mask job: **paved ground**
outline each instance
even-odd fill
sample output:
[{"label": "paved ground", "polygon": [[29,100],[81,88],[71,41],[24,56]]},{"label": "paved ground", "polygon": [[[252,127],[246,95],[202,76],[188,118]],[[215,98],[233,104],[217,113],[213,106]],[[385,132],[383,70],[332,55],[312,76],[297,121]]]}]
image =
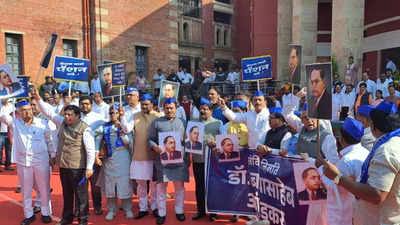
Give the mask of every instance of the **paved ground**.
[{"label": "paved ground", "polygon": [[[14,193],[17,183],[17,178],[16,171],[6,171],[2,169],[4,171],[0,173],[0,216],[1,220],[0,224],[5,225],[13,225],[18,224],[24,219],[21,199],[21,194]],[[220,225],[224,224],[232,224],[229,220],[232,216],[219,216],[217,221],[212,223],[208,221],[208,218],[204,218],[198,221],[192,221],[191,218],[196,212],[195,191],[193,178],[191,175],[191,182],[185,184],[186,191],[185,196],[185,209],[186,221],[182,222],[182,224],[191,224],[195,225],[206,224],[216,224]],[[113,221],[109,222],[104,219],[105,214],[98,216],[94,214],[91,202],[90,203],[90,211],[89,224],[101,225],[112,224],[118,225],[133,224],[155,224],[155,218],[151,216],[147,216],[140,220],[126,219],[123,211],[119,211]],[[51,178],[51,186],[53,189],[52,195],[53,213],[53,220],[59,220],[62,210],[62,191],[58,171],[54,171]],[[167,202],[168,211],[167,212],[166,225],[176,225],[181,223],[175,218],[174,207],[174,199],[169,199]],[[136,195],[133,199],[133,209],[135,215],[138,211],[138,201]],[[33,225],[43,224],[40,219],[40,213]],[[173,186],[171,183],[168,187],[168,192],[173,194]],[[241,225],[245,224],[244,220],[240,219],[236,224]],[[104,203],[103,205],[103,211],[107,211]],[[77,224],[76,220],[73,224]],[[105,204],[105,199],[102,200]]]}]

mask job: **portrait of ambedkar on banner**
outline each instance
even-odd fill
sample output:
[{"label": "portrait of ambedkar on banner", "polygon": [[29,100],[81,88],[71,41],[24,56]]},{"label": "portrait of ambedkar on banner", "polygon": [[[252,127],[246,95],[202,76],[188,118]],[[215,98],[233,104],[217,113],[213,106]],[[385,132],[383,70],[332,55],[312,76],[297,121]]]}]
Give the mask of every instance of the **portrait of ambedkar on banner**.
[{"label": "portrait of ambedkar on banner", "polygon": [[98,68],[98,73],[100,76],[100,80],[102,93],[103,97],[120,95],[119,94],[119,88],[113,88],[112,85],[112,76],[113,78],[112,66],[110,65],[100,65]]},{"label": "portrait of ambedkar on banner", "polygon": [[185,148],[187,149],[198,150],[202,150],[202,144],[199,140],[200,134],[200,128],[197,126],[192,126],[189,130],[189,137],[185,143]]},{"label": "portrait of ambedkar on banner", "polygon": [[218,157],[220,162],[236,161],[240,160],[240,156],[238,151],[235,151],[236,148],[237,150],[237,145],[235,148],[235,142],[229,137],[224,137],[220,143],[220,152]]},{"label": "portrait of ambedkar on banner", "polygon": [[331,64],[312,64],[306,66],[308,86],[307,90],[308,114],[309,118],[324,119],[331,120],[332,114],[332,100],[331,85]]},{"label": "portrait of ambedkar on banner", "polygon": [[165,151],[160,154],[161,161],[162,160],[168,161],[173,160],[177,160],[182,159],[182,154],[181,152],[176,150],[176,141],[174,137],[175,136],[168,136],[164,138],[163,143]]},{"label": "portrait of ambedkar on banner", "polygon": [[0,68],[0,95],[5,96],[14,96],[14,94],[18,94],[19,92],[23,93],[23,88],[18,79],[14,74],[9,64],[3,64]]},{"label": "portrait of ambedkar on banner", "polygon": [[306,188],[298,193],[298,200],[306,201],[315,200],[322,200],[327,198],[327,192],[322,183],[321,177],[316,168],[312,167],[309,167],[302,172],[302,180]]}]

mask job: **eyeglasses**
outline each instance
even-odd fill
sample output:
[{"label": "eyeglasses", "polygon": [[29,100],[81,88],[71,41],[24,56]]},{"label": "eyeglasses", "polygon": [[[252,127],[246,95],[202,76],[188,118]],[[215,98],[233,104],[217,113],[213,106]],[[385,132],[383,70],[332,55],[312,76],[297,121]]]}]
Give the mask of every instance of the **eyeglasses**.
[{"label": "eyeglasses", "polygon": [[108,113],[111,115],[115,114],[119,114],[119,112],[115,112],[117,111],[113,112]]}]

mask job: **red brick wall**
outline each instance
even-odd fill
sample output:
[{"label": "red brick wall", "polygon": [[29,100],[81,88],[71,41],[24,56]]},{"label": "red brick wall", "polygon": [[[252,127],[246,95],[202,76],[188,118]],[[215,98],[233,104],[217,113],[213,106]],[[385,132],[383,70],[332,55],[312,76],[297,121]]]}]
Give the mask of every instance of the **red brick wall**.
[{"label": "red brick wall", "polygon": [[391,18],[396,16],[400,16],[400,1],[398,0],[384,0],[386,1],[378,0],[366,0],[365,3],[365,13],[364,24],[366,25],[386,19]]},{"label": "red brick wall", "polygon": [[377,62],[378,52],[376,51],[372,51],[374,52],[368,52],[364,54],[365,59],[362,65],[363,66],[362,71],[363,72],[369,70],[369,74],[373,76],[376,81],[377,75],[377,71],[378,67]]},{"label": "red brick wall", "polygon": [[236,37],[237,57],[239,64],[241,59],[247,57],[251,56],[251,41],[250,37],[251,33],[251,26],[250,5],[250,1],[242,1],[238,0],[240,1],[236,1],[235,12],[236,27],[238,32],[237,31]]},{"label": "red brick wall", "polygon": [[[171,26],[171,22],[177,25],[177,17],[170,15],[169,10],[176,10],[176,7],[168,4],[169,0],[128,0],[110,0],[107,2],[101,2],[101,8],[108,9],[108,15],[102,16],[101,20],[108,23],[108,28],[102,28],[101,33],[108,36],[109,42],[103,44],[103,59],[116,61],[123,60],[127,60],[127,72],[136,72],[136,66],[135,47],[132,43],[142,43],[150,46],[147,51],[148,75],[150,80],[158,68],[169,71],[171,69],[177,69],[178,65],[178,40],[170,36],[170,32],[178,33],[178,28]],[[98,51],[97,59],[100,59],[100,51]],[[101,32],[97,27],[97,35]],[[99,22],[99,16],[95,19]]]},{"label": "red brick wall", "polygon": [[202,17],[204,21],[203,28],[203,38],[204,52],[203,56],[206,61],[202,63],[204,66],[209,67],[213,67],[214,65],[214,56],[215,42],[215,38],[214,15],[213,4],[214,0],[202,0]]},{"label": "red brick wall", "polygon": [[[82,1],[52,0],[24,0],[16,1],[0,0],[0,65],[6,62],[5,50],[5,31],[10,31],[23,32],[23,47],[22,52],[24,64],[23,67],[24,74],[32,77],[31,81],[36,81],[36,77],[38,73],[40,61],[48,41],[52,33],[57,33],[59,36],[53,55],[62,55],[62,39],[74,39],[78,40],[78,57],[83,57],[82,26]],[[38,82],[42,84],[45,75],[52,75],[53,67],[52,68],[54,56],[51,61],[48,69],[43,71],[39,78]]]}]

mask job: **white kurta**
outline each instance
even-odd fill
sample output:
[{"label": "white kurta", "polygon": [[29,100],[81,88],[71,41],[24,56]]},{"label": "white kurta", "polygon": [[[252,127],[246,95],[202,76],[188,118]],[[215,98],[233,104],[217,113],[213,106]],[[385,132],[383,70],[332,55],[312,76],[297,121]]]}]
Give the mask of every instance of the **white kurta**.
[{"label": "white kurta", "polygon": [[249,111],[245,113],[233,113],[230,109],[226,108],[223,112],[223,114],[228,120],[240,123],[245,123],[248,129],[248,136],[249,138],[248,143],[249,147],[254,149],[259,145],[264,143],[266,134],[270,128],[269,123],[269,116],[270,114],[267,108],[262,109],[258,114],[254,111]]},{"label": "white kurta", "polygon": [[127,105],[124,107],[125,111],[125,116],[127,120],[127,123],[133,125],[127,129],[129,130],[133,130],[134,122],[134,114],[141,111],[141,106],[139,102],[138,105],[136,107],[132,107],[128,105]]},{"label": "white kurta", "polygon": [[342,106],[346,106],[349,107],[349,113],[350,117],[354,118],[354,106],[356,95],[355,97],[355,92],[351,91],[353,92],[348,93],[350,94],[344,93],[342,96],[342,102],[343,102]]},{"label": "white kurta", "polygon": [[104,119],[104,120],[108,122],[110,119],[109,114],[109,110],[110,106],[106,103],[104,101],[100,104],[98,104],[94,103],[92,108],[92,112],[94,112],[98,114],[103,115]]},{"label": "white kurta", "polygon": [[388,86],[390,82],[391,81],[387,79],[383,82],[381,82],[381,79],[377,79],[376,86],[376,90],[381,90],[383,94],[383,98],[385,98],[389,96],[389,93]]},{"label": "white kurta", "polygon": [[339,112],[343,104],[343,94],[341,93],[334,93],[332,97],[332,121],[338,121],[339,119]]},{"label": "white kurta", "polygon": [[286,95],[283,95],[282,98],[282,110],[283,115],[287,115],[296,110],[298,110],[300,98],[290,93]]},{"label": "white kurta", "polygon": [[[352,225],[354,203],[355,199],[354,195],[348,191],[344,188],[333,183],[331,180],[323,179],[324,182],[327,189],[327,220],[329,225]],[[349,146],[341,151],[340,153],[342,156],[336,165],[341,174],[354,178],[355,181],[361,174],[361,168],[363,163],[367,157],[370,152],[363,147],[359,144],[361,143]],[[339,196],[335,195],[338,191]]]}]

